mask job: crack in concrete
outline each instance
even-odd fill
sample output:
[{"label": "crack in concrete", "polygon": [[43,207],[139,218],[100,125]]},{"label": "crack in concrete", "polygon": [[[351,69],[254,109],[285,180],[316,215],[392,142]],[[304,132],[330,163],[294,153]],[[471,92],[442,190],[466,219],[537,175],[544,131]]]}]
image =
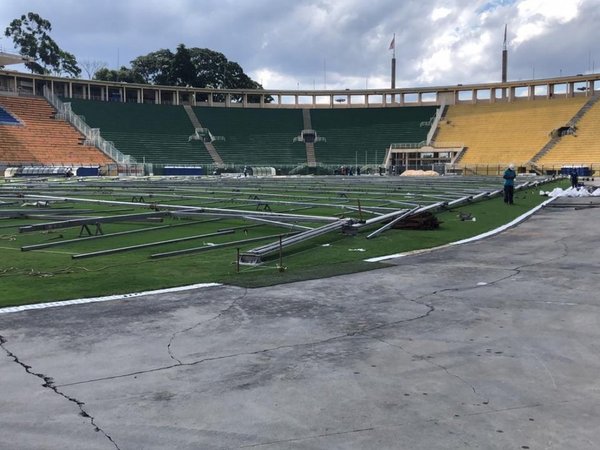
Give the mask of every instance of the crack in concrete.
[{"label": "crack in concrete", "polygon": [[11,351],[6,346],[7,340],[0,334],[0,346],[11,359],[25,370],[29,374],[43,380],[42,387],[49,389],[66,400],[77,405],[79,411],[79,415],[90,420],[90,424],[93,426],[95,431],[103,434],[114,446],[118,450],[120,450],[120,448],[108,433],[98,426],[94,417],[87,412],[84,407],[85,403],[60,391],[55,383],[53,378],[44,374],[35,372],[31,369],[33,368],[20,360],[18,356]]},{"label": "crack in concrete", "polygon": [[[443,288],[420,296],[415,300],[418,300],[445,292],[461,292],[483,288],[500,283],[516,276],[522,273],[523,269],[559,260],[567,256],[568,256],[568,247],[564,241],[567,238],[562,238],[558,241],[563,247],[563,254],[538,262],[517,266],[513,268],[505,268],[500,270],[510,271],[514,272],[504,276],[500,277],[494,280],[487,282],[483,285],[475,285],[452,288]],[[411,299],[406,299],[411,301]]]},{"label": "crack in concrete", "polygon": [[364,329],[346,333],[328,338],[314,341],[283,345],[249,352],[244,352],[206,358],[187,363],[181,362],[170,365],[118,375],[109,376],[69,383],[62,384],[61,387],[118,379],[123,378],[167,370],[179,367],[190,367],[204,363],[245,356],[249,356],[272,352],[285,349],[291,349],[324,344],[343,339],[352,337],[361,336],[378,329],[398,325],[402,323],[407,323],[428,317],[436,308],[411,300],[409,300],[423,306],[428,306],[428,312],[412,318],[399,320],[394,322],[380,324]]},{"label": "crack in concrete", "polygon": [[425,356],[416,354],[409,351],[402,346],[398,344],[394,344],[389,342],[382,338],[373,337],[371,338],[375,340],[383,343],[389,346],[393,347],[398,348],[404,352],[412,357],[417,358],[429,364],[442,370],[451,376],[456,378],[466,385],[472,390],[474,394],[481,398],[483,401],[482,403],[487,406],[490,400],[482,394],[478,392],[476,388],[473,385],[463,378],[456,374],[449,371],[449,369],[442,365],[434,362],[426,358]]},{"label": "crack in concrete", "polygon": [[253,444],[243,445],[237,448],[253,448],[272,445],[287,443],[297,442],[306,440],[326,437],[337,436],[348,434],[359,433],[367,431],[374,431],[377,429],[373,427],[368,427],[370,428],[357,429],[345,431],[341,431],[321,434],[317,435],[304,436],[299,438],[291,438],[287,439],[264,442]]},{"label": "crack in concrete", "polygon": [[[393,429],[407,425],[407,423],[398,423],[378,427],[375,426],[367,428],[325,433],[317,435],[311,435],[295,438],[283,439],[239,446],[238,448],[254,448],[302,441],[321,438],[325,438],[349,434]],[[550,404],[538,403],[508,407],[496,409],[490,407],[488,410],[463,414],[464,417],[470,417],[508,412],[513,411],[524,410],[550,406],[556,404],[565,404],[571,402],[571,400],[556,402]],[[447,418],[429,418],[422,421],[426,424],[435,424],[450,420]],[[449,419],[454,421],[454,418]]]},{"label": "crack in concrete", "polygon": [[173,343],[177,335],[185,333],[192,330],[197,327],[201,325],[218,319],[228,312],[247,296],[249,290],[246,288],[241,296],[233,300],[226,308],[222,310],[215,316],[205,320],[200,321],[197,323],[185,329],[173,333],[171,337],[167,346],[167,350],[169,355],[171,359],[175,361],[179,364],[183,365],[184,363],[174,355],[172,348]]},{"label": "crack in concrete", "polygon": [[[419,301],[423,299],[433,297],[445,292],[462,292],[481,288],[487,286],[496,284],[511,278],[520,274],[524,268],[528,268],[558,260],[568,256],[569,252],[568,245],[563,241],[567,238],[562,238],[558,241],[563,247],[563,251],[561,255],[550,258],[546,260],[530,264],[526,264],[505,270],[513,271],[514,273],[501,277],[482,286],[467,286],[460,288],[445,288],[421,295],[415,299],[411,299],[403,295],[404,299],[430,308],[428,315],[435,310],[434,305]],[[442,365],[429,360],[423,356],[410,352],[400,345],[391,343],[382,338],[372,337],[372,339],[376,340],[392,347],[398,348],[412,357],[419,358],[427,363],[444,371],[449,375],[456,378],[466,385],[470,387],[474,394],[483,399],[482,403],[491,409],[491,406],[487,406],[489,403],[489,399],[477,391],[473,385],[458,375],[449,371],[449,369]]]}]

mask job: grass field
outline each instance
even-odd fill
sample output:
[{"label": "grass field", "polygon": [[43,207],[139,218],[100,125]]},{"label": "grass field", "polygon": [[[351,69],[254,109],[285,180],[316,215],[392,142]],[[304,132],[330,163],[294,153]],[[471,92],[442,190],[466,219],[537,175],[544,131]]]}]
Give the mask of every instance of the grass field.
[{"label": "grass field", "polygon": [[[372,240],[365,236],[382,225],[367,226],[354,236],[333,232],[285,249],[280,270],[279,255],[274,255],[258,266],[241,266],[237,272],[237,249],[244,251],[274,241],[290,232],[290,228],[243,218],[244,214],[269,211],[290,214],[367,219],[396,210],[407,209],[499,189],[502,183],[499,178],[474,178],[404,179],[400,177],[309,178],[274,179],[198,179],[50,181],[38,180],[0,183],[0,279],[1,285],[0,306],[4,306],[150,290],[203,282],[218,282],[250,287],[262,286],[380,268],[383,264],[363,262],[365,258],[437,246],[483,233],[510,221],[543,201],[538,188],[516,192],[515,206],[504,205],[499,197],[436,213],[442,225],[434,231],[388,230]],[[82,225],[26,231],[22,227],[76,220],[89,220],[88,230],[95,236],[94,218],[108,219],[101,226],[102,235],[90,239]],[[184,217],[167,216],[138,219],[130,215],[157,212],[182,211]],[[197,252],[165,258],[151,258],[153,254],[202,247]],[[241,211],[237,217],[227,217],[207,207]],[[266,240],[223,247],[217,245],[269,236]],[[460,221],[458,212],[469,212],[477,221]],[[314,227],[322,225],[319,220],[295,222],[303,226]],[[555,181],[543,189],[564,185],[564,181]],[[124,250],[122,248],[146,244],[151,246]],[[28,250],[31,245],[49,245],[43,248]],[[115,253],[99,255],[89,254],[108,250]],[[157,242],[176,239],[181,241],[161,244]]]}]

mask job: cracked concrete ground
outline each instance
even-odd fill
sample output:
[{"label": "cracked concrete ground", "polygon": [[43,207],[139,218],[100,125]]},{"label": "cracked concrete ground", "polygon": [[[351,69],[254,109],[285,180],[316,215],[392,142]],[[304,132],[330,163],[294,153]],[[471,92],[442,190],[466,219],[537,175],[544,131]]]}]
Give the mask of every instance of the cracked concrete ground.
[{"label": "cracked concrete ground", "polygon": [[596,449],[600,447],[600,237],[600,207],[597,199],[562,199],[515,228],[483,241],[394,260],[392,266],[366,273],[251,290],[227,286],[123,300],[0,315],[0,449],[443,449]]}]

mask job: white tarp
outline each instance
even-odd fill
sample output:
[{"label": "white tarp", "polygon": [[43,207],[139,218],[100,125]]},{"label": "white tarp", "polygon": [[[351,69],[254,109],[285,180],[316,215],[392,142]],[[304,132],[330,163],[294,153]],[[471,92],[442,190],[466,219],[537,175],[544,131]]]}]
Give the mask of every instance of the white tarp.
[{"label": "white tarp", "polygon": [[592,188],[591,192],[587,188],[583,187],[575,188],[571,187],[566,189],[556,188],[551,191],[540,191],[540,195],[552,197],[579,197],[600,196],[600,188]]}]

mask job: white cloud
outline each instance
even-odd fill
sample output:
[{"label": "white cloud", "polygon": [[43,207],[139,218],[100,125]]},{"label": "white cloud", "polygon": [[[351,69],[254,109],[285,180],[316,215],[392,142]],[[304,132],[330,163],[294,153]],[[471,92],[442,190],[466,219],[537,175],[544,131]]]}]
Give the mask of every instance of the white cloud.
[{"label": "white cloud", "polygon": [[[116,67],[118,54],[120,64],[127,64],[134,58],[162,48],[174,49],[180,42],[189,47],[206,47],[224,53],[226,57],[239,63],[250,76],[268,88],[323,88],[326,71],[327,88],[380,88],[389,86],[391,53],[388,48],[392,36],[396,32],[397,85],[408,86],[450,84],[498,80],[504,24],[508,24],[509,50],[509,78],[530,75],[534,63],[538,74],[583,73],[592,59],[600,64],[600,54],[590,54],[597,39],[597,25],[600,21],[600,0],[368,0],[203,0],[201,9],[195,0],[169,0],[168,6],[157,0],[129,0],[122,2],[95,2],[93,15],[85,1],[4,0],[0,12],[0,30],[16,17],[27,11],[37,12],[53,24],[52,36],[63,49],[75,54],[78,59],[106,61],[112,69]],[[1,38],[0,45],[9,49],[13,46],[9,39]]]},{"label": "white cloud", "polygon": [[545,34],[552,28],[571,21],[578,17],[580,5],[584,2],[581,0],[524,0],[518,4],[517,9],[518,14],[516,18],[515,38],[510,42],[515,47],[532,39]]},{"label": "white cloud", "polygon": [[432,21],[437,21],[445,18],[451,14],[452,13],[452,9],[445,7],[437,7],[432,10],[431,17]]}]

